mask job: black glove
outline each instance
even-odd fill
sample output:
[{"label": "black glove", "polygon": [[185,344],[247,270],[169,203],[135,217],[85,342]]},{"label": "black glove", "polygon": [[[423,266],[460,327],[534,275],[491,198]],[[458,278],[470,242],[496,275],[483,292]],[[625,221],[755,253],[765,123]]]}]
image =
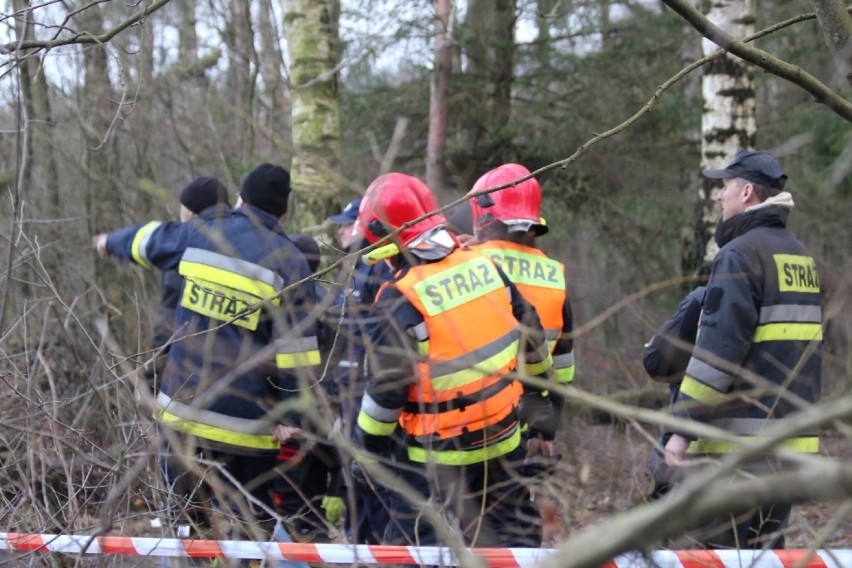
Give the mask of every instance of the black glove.
[{"label": "black glove", "polygon": [[540,437],[544,440],[549,441],[554,439],[560,425],[560,418],[554,410],[550,397],[537,392],[524,394],[521,398],[519,412],[522,428],[526,426],[528,438]]}]

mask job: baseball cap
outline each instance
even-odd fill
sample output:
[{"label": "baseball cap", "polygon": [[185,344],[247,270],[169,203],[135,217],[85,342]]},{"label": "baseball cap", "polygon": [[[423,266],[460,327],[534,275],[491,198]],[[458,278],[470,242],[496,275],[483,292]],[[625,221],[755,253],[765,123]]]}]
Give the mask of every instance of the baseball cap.
[{"label": "baseball cap", "polygon": [[776,158],[767,152],[748,150],[743,149],[739,151],[733,160],[723,169],[711,169],[702,171],[704,176],[712,179],[739,178],[777,190],[783,190],[787,178],[780,164]]},{"label": "baseball cap", "polygon": [[358,213],[361,202],[361,198],[358,198],[349,202],[340,214],[332,216],[327,219],[330,223],[340,224],[355,223],[358,217]]}]

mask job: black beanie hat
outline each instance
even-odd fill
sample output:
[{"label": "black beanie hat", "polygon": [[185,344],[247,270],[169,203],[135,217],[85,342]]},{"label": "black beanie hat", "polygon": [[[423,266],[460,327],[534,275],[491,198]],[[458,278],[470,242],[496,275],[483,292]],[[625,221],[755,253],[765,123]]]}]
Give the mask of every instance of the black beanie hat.
[{"label": "black beanie hat", "polygon": [[228,193],[225,187],[217,178],[203,176],[194,179],[187,184],[181,191],[179,195],[179,202],[195,214],[199,214],[203,210],[221,203],[230,206],[228,199]]},{"label": "black beanie hat", "polygon": [[290,189],[290,176],[288,171],[280,166],[267,163],[263,163],[249,172],[244,179],[239,193],[245,202],[277,217],[287,212],[288,200]]}]

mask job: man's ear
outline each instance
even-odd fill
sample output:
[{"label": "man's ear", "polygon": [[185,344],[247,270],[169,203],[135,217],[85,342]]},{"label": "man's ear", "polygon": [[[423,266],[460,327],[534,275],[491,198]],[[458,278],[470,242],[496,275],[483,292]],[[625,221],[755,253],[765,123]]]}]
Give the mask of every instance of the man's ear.
[{"label": "man's ear", "polygon": [[748,205],[758,204],[759,200],[755,191],[754,184],[750,182],[746,182],[743,186],[743,202]]}]

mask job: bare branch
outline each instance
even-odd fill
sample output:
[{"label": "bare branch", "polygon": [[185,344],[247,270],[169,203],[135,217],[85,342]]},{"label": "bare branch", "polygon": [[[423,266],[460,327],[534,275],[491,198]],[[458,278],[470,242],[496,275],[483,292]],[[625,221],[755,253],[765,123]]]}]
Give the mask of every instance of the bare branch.
[{"label": "bare branch", "polygon": [[801,68],[774,57],[770,54],[733,37],[711,22],[698,10],[684,0],[664,0],[665,4],[670,7],[705,37],[731,53],[773,74],[799,86],[815,97],[816,101],[823,104],[845,120],[852,122],[852,104],[836,93],[827,86]]},{"label": "bare branch", "polygon": [[576,568],[597,567],[623,552],[645,548],[665,538],[681,535],[685,531],[696,528],[721,515],[742,513],[757,506],[769,504],[793,504],[816,500],[827,501],[852,498],[852,465],[815,458],[800,470],[761,476],[744,482],[731,483],[730,478],[737,468],[755,455],[762,453],[791,435],[840,420],[847,420],[852,414],[852,396],[846,396],[822,406],[815,407],[798,415],[786,426],[778,429],[759,444],[754,444],[741,453],[728,455],[715,466],[688,479],[680,489],[661,501],[633,510],[607,522],[583,530],[570,539],[554,554],[541,564],[541,568]]},{"label": "bare branch", "polygon": [[33,49],[50,49],[62,46],[75,44],[103,44],[109,41],[118,34],[133,25],[138,23],[170,2],[172,0],[157,0],[144,9],[120,22],[99,36],[95,36],[88,32],[82,32],[66,37],[48,40],[30,40],[18,42],[10,42],[0,46],[0,53],[7,54]]}]

